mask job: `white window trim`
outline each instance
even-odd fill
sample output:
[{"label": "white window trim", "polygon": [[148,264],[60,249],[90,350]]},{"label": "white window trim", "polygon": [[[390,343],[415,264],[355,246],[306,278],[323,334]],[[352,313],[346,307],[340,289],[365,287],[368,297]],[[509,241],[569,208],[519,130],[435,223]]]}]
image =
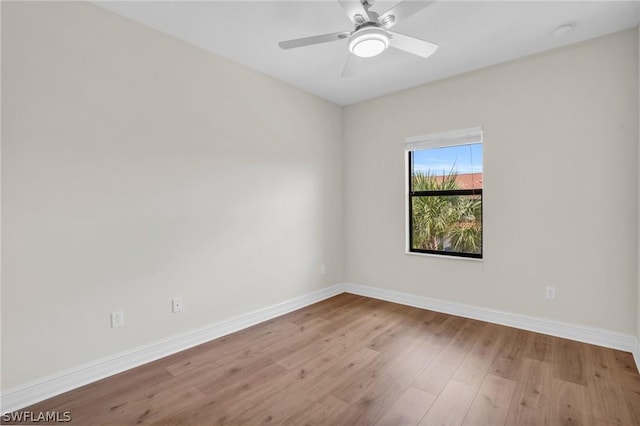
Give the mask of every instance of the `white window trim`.
[{"label": "white window trim", "polygon": [[470,144],[478,141],[482,142],[482,127],[474,127],[469,128],[420,136],[405,138],[405,152],[425,149],[431,149]]}]

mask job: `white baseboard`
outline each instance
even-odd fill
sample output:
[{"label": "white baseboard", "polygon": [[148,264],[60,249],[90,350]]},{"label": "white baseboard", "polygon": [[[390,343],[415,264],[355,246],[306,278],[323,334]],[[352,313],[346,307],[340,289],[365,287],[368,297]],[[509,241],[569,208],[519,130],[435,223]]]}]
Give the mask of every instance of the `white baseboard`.
[{"label": "white baseboard", "polygon": [[76,388],[178,352],[240,330],[298,309],[344,292],[344,284],[338,284],[302,296],[218,323],[147,345],[139,347],[98,360],[4,391],[1,396],[2,414],[20,409]]},{"label": "white baseboard", "polygon": [[110,376],[240,330],[345,292],[435,311],[513,327],[625,351],[632,353],[640,371],[640,342],[637,337],[599,329],[466,305],[399,292],[350,283],[341,283],[306,295],[180,335],[94,361],[2,392],[1,398],[2,414],[20,409],[49,398]]},{"label": "white baseboard", "polygon": [[640,372],[640,342],[636,336],[622,334],[606,330],[572,324],[483,308],[403,293],[389,290],[350,283],[344,283],[346,292],[424,309],[465,317],[554,336],[629,352],[633,354],[638,369]]}]

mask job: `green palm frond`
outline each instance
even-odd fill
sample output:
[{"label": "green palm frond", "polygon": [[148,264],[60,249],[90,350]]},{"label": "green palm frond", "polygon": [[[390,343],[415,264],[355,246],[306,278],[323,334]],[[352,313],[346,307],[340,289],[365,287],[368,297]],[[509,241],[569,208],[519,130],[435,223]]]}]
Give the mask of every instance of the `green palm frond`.
[{"label": "green palm frond", "polygon": [[[476,197],[449,195],[445,196],[420,196],[412,197],[413,245],[415,249],[440,250],[450,249],[457,252],[470,253],[480,253],[482,245],[482,231],[481,200]],[[425,173],[416,171],[412,176],[412,191],[446,191],[459,189],[457,181],[457,173],[453,168],[447,175],[437,176],[429,170]]]}]

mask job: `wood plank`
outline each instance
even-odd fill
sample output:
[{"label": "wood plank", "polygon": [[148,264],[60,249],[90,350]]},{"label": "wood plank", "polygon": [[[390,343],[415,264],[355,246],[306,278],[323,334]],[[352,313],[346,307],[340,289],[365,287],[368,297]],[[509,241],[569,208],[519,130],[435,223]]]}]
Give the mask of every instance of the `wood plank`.
[{"label": "wood plank", "polygon": [[326,316],[330,318],[336,311],[360,304],[368,298],[348,293],[345,293],[338,295],[281,316],[279,319],[298,325],[300,325],[306,322],[310,319]]},{"label": "wood plank", "polygon": [[589,403],[592,415],[596,423],[609,423],[625,425],[632,424],[631,417],[627,405],[623,389],[620,383],[602,377],[590,376],[588,379],[588,384],[587,388],[589,397]]},{"label": "wood plank", "polygon": [[257,405],[245,411],[237,417],[230,419],[233,423],[254,424],[261,422],[275,424],[281,423],[290,417],[300,412],[306,411],[308,406],[315,406],[316,402],[313,398],[304,396],[301,402],[292,406],[290,398],[283,398],[283,395],[306,395],[310,383],[323,377],[338,369],[347,362],[349,364],[358,362],[364,357],[376,354],[363,347],[363,354],[353,352],[341,358],[328,356],[327,354],[319,354],[314,358],[307,361],[295,370],[288,370],[277,389],[265,398]]},{"label": "wood plank", "polygon": [[553,374],[555,378],[584,386],[587,386],[587,374],[586,370],[587,366],[585,358],[586,354],[585,345],[580,343],[564,339],[558,339],[553,351]]},{"label": "wood plank", "polygon": [[[211,342],[205,347],[199,347],[199,351],[192,351],[180,360],[166,367],[168,371],[174,375],[179,375],[207,364],[209,366],[218,365],[219,360],[229,357],[237,358],[237,354],[242,353],[248,355],[247,351],[255,351],[262,347],[267,346],[272,342],[279,339],[284,333],[297,331],[300,326],[284,321],[270,321],[262,327],[253,327],[247,330],[247,335],[245,336],[240,332],[234,333]],[[251,349],[247,347],[247,339],[251,339],[252,342]]]},{"label": "wood plank", "polygon": [[418,340],[394,353],[387,352],[376,359],[364,369],[356,372],[347,380],[337,381],[330,393],[346,402],[353,404],[358,400],[363,398],[373,389],[390,384],[398,384],[401,388],[405,389],[414,382],[416,377],[432,362],[438,353],[438,349],[431,347]]},{"label": "wood plank", "polygon": [[448,316],[431,311],[427,311],[415,308],[412,308],[405,313],[404,318],[397,322],[396,326],[390,328],[370,341],[367,346],[370,348],[380,352],[384,352],[400,346],[405,346],[415,339],[419,339],[427,337],[430,329],[440,325],[446,320]]},{"label": "wood plank", "polygon": [[508,379],[513,380],[517,378],[521,369],[525,358],[524,353],[531,335],[530,332],[507,327],[499,349],[493,362],[489,369],[490,373]]},{"label": "wood plank", "polygon": [[368,371],[369,366],[373,364],[381,355],[377,352],[369,349],[365,347],[346,354],[340,358],[339,362],[322,376],[312,380],[307,384],[306,391],[308,397],[317,400],[329,394],[338,386],[351,382],[364,371]]},{"label": "wood plank", "polygon": [[493,361],[500,347],[506,328],[501,326],[488,324],[485,332],[475,343],[465,358],[460,365],[455,371],[452,378],[460,382],[469,384],[479,388]]},{"label": "wood plank", "polygon": [[551,419],[551,425],[574,426],[585,426],[592,425],[593,423],[589,407],[589,400],[588,389],[584,386],[570,382],[553,378],[552,381],[552,392],[553,398],[549,400],[552,402]]},{"label": "wood plank", "polygon": [[640,379],[640,376],[634,374],[630,375],[627,369],[623,370],[617,368],[616,351],[612,349],[600,347],[593,345],[585,345],[587,356],[587,362],[586,366],[588,377],[588,385],[591,409],[595,420],[602,422],[617,422],[640,423],[633,419],[637,417],[636,412],[640,412],[640,406],[637,411],[634,404],[629,402],[634,401],[633,395],[640,395],[640,380],[636,389],[637,394],[631,389],[625,389],[626,386],[633,383],[626,380],[627,377],[635,377]]},{"label": "wood plank", "polygon": [[558,338],[555,337],[537,333],[531,333],[531,337],[529,338],[523,354],[526,358],[529,358],[543,362],[552,362],[553,348]]},{"label": "wood plank", "polygon": [[362,346],[363,342],[374,338],[383,333],[394,325],[392,319],[400,305],[395,305],[392,310],[374,315],[364,315],[358,318],[326,335],[321,339],[316,339],[308,345],[295,350],[289,353],[283,358],[278,360],[278,364],[288,369],[295,368],[302,362],[317,355],[317,353],[324,353],[332,355],[341,355]]},{"label": "wood plank", "polygon": [[634,358],[632,354],[628,352],[621,351],[615,350],[614,354],[618,368],[622,370],[626,371],[632,374],[637,375],[638,371]]},{"label": "wood plank", "polygon": [[370,387],[365,394],[361,398],[351,405],[350,409],[344,413],[344,417],[340,420],[343,425],[371,425],[376,423],[382,416],[386,412],[393,406],[403,394],[405,387],[392,380],[377,381],[377,386]]},{"label": "wood plank", "polygon": [[458,426],[462,424],[477,392],[477,388],[474,386],[458,382],[454,380],[450,380],[420,422],[420,426]]},{"label": "wood plank", "polygon": [[514,391],[516,386],[516,382],[494,375],[488,374],[482,384],[464,420],[463,425],[472,426],[501,425],[505,424]]},{"label": "wood plank", "polygon": [[106,404],[116,404],[120,395],[127,397],[136,389],[141,387],[149,389],[160,387],[172,379],[172,375],[157,365],[163,364],[156,362],[141,366],[98,381],[38,403],[24,409],[26,411],[38,412],[43,411],[71,411],[76,418],[82,419],[85,412],[84,410],[92,411],[106,401],[110,401]]},{"label": "wood plank", "polygon": [[180,388],[172,388],[170,387],[159,392],[154,390],[145,392],[143,397],[135,398],[128,398],[117,405],[113,406],[106,410],[93,410],[83,417],[87,424],[97,424],[112,425],[117,423],[122,424],[131,424],[152,423],[162,419],[176,412],[184,405],[203,400],[206,397],[196,387]]},{"label": "wood plank", "polygon": [[303,325],[296,325],[294,329],[274,333],[252,344],[250,348],[246,348],[221,355],[216,357],[216,363],[222,366],[231,366],[235,364],[240,357],[251,356],[255,357],[262,355],[277,360],[292,352],[292,348],[298,347],[302,347],[326,336],[320,329],[325,320],[318,318]]},{"label": "wood plank", "polygon": [[433,346],[441,349],[450,344],[452,340],[467,323],[468,320],[455,316],[446,316],[444,321],[439,325],[434,324],[430,326],[428,330],[426,330],[427,335],[426,338],[429,344]]},{"label": "wood plank", "polygon": [[[640,425],[640,390],[634,389],[636,390],[629,389],[623,386],[625,397],[626,404],[629,409],[629,415],[631,419],[631,424],[636,425]],[[634,376],[639,385],[640,383],[640,377]]]},{"label": "wood plank", "polygon": [[614,350],[612,349],[590,345],[585,345],[587,360],[586,367],[588,376],[593,378],[610,380],[614,381],[618,381],[620,378],[619,370],[615,368],[616,362]]},{"label": "wood plank", "polygon": [[533,359],[526,359],[523,364],[523,368],[517,382],[506,423],[508,425],[532,426],[540,424],[551,424],[551,404],[547,397],[551,394],[552,386],[552,365],[548,362],[544,362]]},{"label": "wood plank", "polygon": [[286,419],[282,424],[287,425],[296,426],[303,425],[307,426],[322,425],[336,425],[343,424],[342,420],[345,413],[349,410],[350,405],[336,398],[331,395],[327,395],[316,402],[312,402],[306,409],[301,411],[297,414]]},{"label": "wood plank", "polygon": [[375,425],[382,426],[417,425],[424,416],[437,397],[414,387],[409,387],[405,393],[396,402]]},{"label": "wood plank", "polygon": [[273,391],[274,387],[280,384],[279,380],[285,375],[286,370],[272,363],[259,370],[222,388],[216,388],[216,392],[208,395],[203,400],[186,405],[179,411],[156,422],[158,424],[188,424],[192,425],[213,424],[225,424],[230,419],[239,415],[248,409],[260,403],[262,399]]},{"label": "wood plank", "polygon": [[393,304],[385,305],[385,302],[375,299],[366,299],[361,303],[355,304],[340,308],[331,313],[331,315],[323,316],[323,318],[330,320],[329,324],[322,328],[322,331],[329,334],[343,327],[347,326],[357,319],[368,318],[373,320],[374,313],[376,316],[383,307],[386,310],[392,309],[396,306]]},{"label": "wood plank", "polygon": [[431,364],[418,376],[412,385],[434,395],[438,395],[442,391],[466,357],[475,343],[480,337],[487,326],[487,323],[469,320],[466,325],[459,332],[455,338],[441,351],[438,354]]}]

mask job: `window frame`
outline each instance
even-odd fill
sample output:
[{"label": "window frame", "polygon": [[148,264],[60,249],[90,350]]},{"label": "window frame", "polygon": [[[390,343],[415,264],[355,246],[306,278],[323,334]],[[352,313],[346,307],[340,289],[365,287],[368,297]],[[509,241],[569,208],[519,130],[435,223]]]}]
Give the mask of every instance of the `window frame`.
[{"label": "window frame", "polygon": [[[484,141],[481,127],[472,128],[424,136],[409,138],[405,139],[405,147],[406,217],[406,254],[445,257],[450,257],[458,259],[480,260],[484,259],[484,203],[483,188],[475,189],[442,190],[434,191],[412,191],[413,151],[443,148],[481,143],[484,157]],[[481,225],[482,234],[481,238],[480,253],[469,253],[439,250],[417,249],[413,248],[413,199],[417,197],[440,196],[473,196],[479,195],[481,201],[480,205]],[[483,162],[483,176],[484,174],[484,160]]]}]

